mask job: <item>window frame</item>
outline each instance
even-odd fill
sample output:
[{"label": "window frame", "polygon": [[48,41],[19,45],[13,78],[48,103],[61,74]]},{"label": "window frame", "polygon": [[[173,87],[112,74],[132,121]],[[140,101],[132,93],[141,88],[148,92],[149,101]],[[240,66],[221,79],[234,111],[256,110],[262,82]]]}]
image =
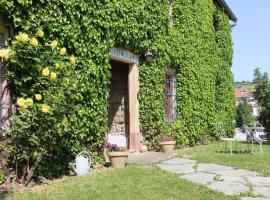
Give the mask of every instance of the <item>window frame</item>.
[{"label": "window frame", "polygon": [[165,72],[164,91],[164,96],[163,100],[164,106],[164,118],[165,122],[173,122],[176,120],[177,116],[177,84],[176,73],[174,69],[169,69]]}]

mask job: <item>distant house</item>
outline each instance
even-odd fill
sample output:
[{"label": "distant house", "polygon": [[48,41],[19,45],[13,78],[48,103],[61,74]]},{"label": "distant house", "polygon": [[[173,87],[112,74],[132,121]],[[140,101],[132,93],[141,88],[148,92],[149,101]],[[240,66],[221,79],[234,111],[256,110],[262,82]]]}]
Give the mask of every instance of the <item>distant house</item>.
[{"label": "distant house", "polygon": [[258,117],[260,112],[260,108],[258,104],[258,102],[254,97],[254,91],[251,90],[242,86],[236,86],[235,89],[235,91],[236,105],[245,101],[246,102],[250,105],[252,106],[253,114],[254,116]]}]

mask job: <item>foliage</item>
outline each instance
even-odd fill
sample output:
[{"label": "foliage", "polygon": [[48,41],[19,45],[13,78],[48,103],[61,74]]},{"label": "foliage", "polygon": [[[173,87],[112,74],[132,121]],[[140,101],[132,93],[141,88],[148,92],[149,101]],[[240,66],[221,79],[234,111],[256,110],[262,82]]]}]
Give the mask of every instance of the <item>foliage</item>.
[{"label": "foliage", "polygon": [[[200,1],[174,1],[174,26],[170,30],[167,36],[161,36],[153,45],[154,56],[156,55],[155,61],[151,66],[151,72],[143,66],[140,68],[141,96],[141,105],[140,116],[144,134],[149,142],[148,147],[156,149],[156,142],[160,140],[160,136],[159,132],[164,129],[165,124],[163,118],[163,102],[159,101],[162,97],[163,86],[164,82],[164,75],[167,68],[175,68],[177,75],[177,118],[175,122],[168,125],[175,129],[173,135],[177,141],[177,146],[194,145],[212,137],[217,138],[219,134],[215,128],[217,123],[222,122],[228,135],[233,134],[233,121],[235,117],[235,102],[233,82],[233,76],[231,71],[232,57],[232,51],[231,28],[228,22],[228,17],[220,7],[208,0]],[[166,66],[161,68],[158,66]]]},{"label": "foliage", "polygon": [[[156,149],[160,136],[160,130],[167,126],[174,130],[172,134],[176,140],[178,147],[185,145],[194,145],[201,142],[208,137],[216,137],[215,124],[220,121],[224,123],[228,133],[231,133],[235,110],[232,86],[233,78],[230,69],[232,58],[232,44],[228,17],[223,10],[211,0],[194,1],[190,0],[174,1],[174,26],[169,29],[168,22],[169,3],[165,0],[140,0],[136,1],[108,0],[92,2],[81,0],[44,1],[20,0],[1,0],[0,8],[8,13],[17,33],[19,31],[33,33],[42,28],[45,34],[40,46],[19,46],[14,49],[16,55],[20,62],[13,59],[14,70],[17,74],[13,82],[16,98],[33,98],[35,93],[44,93],[43,101],[52,108],[52,113],[45,113],[38,111],[38,115],[31,116],[41,107],[34,102],[34,107],[21,112],[14,118],[15,125],[11,137],[15,138],[11,146],[11,154],[23,162],[32,166],[38,162],[34,175],[55,176],[67,170],[67,162],[84,148],[88,149],[97,161],[101,162],[104,143],[104,137],[108,131],[107,102],[109,94],[110,69],[109,60],[109,49],[113,46],[131,49],[135,53],[144,58],[145,53],[149,48],[153,53],[155,58],[153,63],[147,66],[142,58],[140,65],[140,115],[141,129],[148,142],[149,149]],[[169,68],[175,69],[178,86],[177,91],[177,120],[172,123],[165,123],[163,117],[164,113],[163,98],[165,71]],[[53,65],[59,57],[49,51],[48,43],[57,39],[59,46],[66,48],[69,53],[76,56],[78,63],[70,68],[66,66],[63,71],[59,69],[56,80],[52,83],[40,75],[39,65],[43,68],[55,69]],[[31,146],[38,147],[37,155],[30,151],[30,148],[25,152],[15,147],[23,145],[22,141]],[[76,79],[78,88],[74,91],[69,86]],[[68,123],[64,126],[62,122],[63,117],[67,117]],[[30,59],[21,59],[29,54]],[[19,54],[25,47],[27,52]],[[67,77],[69,81],[65,82],[63,77]],[[60,59],[65,64],[67,59]],[[12,73],[8,76],[12,80]],[[39,51],[31,50],[35,48]]]},{"label": "foliage", "polygon": [[233,54],[232,46],[233,46],[232,40],[230,35],[231,29],[227,16],[223,14],[223,10],[220,7],[216,6],[216,11],[214,15],[214,21],[216,32],[216,41],[218,46],[217,50],[218,56],[217,66],[218,65],[216,73],[215,88],[216,91],[215,96],[215,112],[218,113],[215,117],[218,122],[222,122],[224,125],[228,136],[232,136],[234,133],[233,119],[234,121],[236,114],[235,107],[234,84],[233,85],[234,80],[233,75],[231,70]]},{"label": "foliage", "polygon": [[4,174],[5,173],[0,170],[0,185],[4,183],[6,180],[6,175]]},{"label": "foliage", "polygon": [[260,111],[259,120],[261,124],[265,127],[267,132],[269,133],[270,131],[270,82],[268,73],[264,72],[264,73],[261,72],[259,68],[258,68],[254,70],[254,80],[253,80],[256,86],[255,85],[255,90],[254,95],[256,99],[257,99],[261,110]]},{"label": "foliage", "polygon": [[236,112],[237,113],[236,120],[236,126],[238,127],[242,127],[244,124],[248,126],[252,126],[255,122],[256,121],[256,117],[253,116],[253,112],[251,104],[250,106],[245,100],[237,105]]}]

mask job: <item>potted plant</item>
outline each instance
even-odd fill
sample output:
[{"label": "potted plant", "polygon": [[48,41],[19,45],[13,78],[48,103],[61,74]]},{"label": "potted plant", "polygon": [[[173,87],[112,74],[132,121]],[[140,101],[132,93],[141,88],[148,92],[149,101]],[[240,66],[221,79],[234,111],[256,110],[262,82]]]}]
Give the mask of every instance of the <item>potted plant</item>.
[{"label": "potted plant", "polygon": [[161,152],[168,153],[172,153],[174,149],[176,142],[174,137],[170,135],[172,131],[171,129],[167,127],[163,127],[163,129],[165,129],[160,131],[161,137],[161,142],[159,143]]},{"label": "potted plant", "polygon": [[166,139],[158,144],[160,144],[160,148],[161,152],[168,153],[172,153],[174,149],[176,142],[173,136],[168,136],[164,138]]},{"label": "potted plant", "polygon": [[121,168],[125,167],[126,159],[127,161],[128,153],[126,147],[121,147],[115,144],[112,144],[108,143],[107,146],[107,154],[109,158],[111,166],[115,168]]}]

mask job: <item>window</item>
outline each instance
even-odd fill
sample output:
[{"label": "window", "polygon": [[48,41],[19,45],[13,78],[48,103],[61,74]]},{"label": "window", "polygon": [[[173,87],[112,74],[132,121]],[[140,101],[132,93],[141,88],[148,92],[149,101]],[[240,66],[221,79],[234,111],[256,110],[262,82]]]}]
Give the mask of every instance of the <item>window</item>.
[{"label": "window", "polygon": [[165,81],[164,94],[164,105],[165,109],[164,118],[166,122],[173,122],[176,118],[177,105],[176,104],[176,88],[177,84],[176,79],[175,70],[169,69],[166,73]]}]

